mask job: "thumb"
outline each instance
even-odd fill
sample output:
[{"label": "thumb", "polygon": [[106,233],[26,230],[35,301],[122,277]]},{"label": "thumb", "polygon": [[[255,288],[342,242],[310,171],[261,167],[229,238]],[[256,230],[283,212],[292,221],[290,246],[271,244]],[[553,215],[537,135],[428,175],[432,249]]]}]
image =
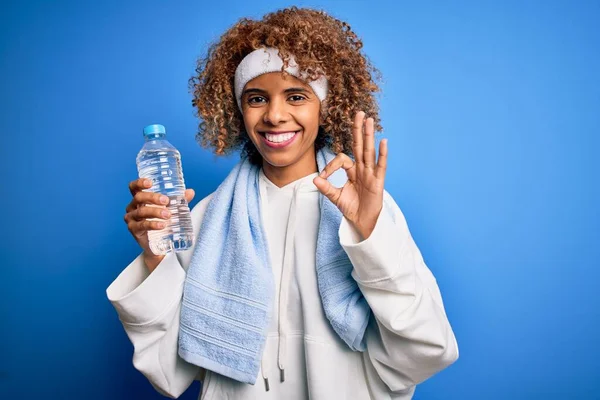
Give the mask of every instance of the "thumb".
[{"label": "thumb", "polygon": [[188,204],[191,202],[195,195],[195,191],[192,189],[186,189],[185,194],[185,198]]}]

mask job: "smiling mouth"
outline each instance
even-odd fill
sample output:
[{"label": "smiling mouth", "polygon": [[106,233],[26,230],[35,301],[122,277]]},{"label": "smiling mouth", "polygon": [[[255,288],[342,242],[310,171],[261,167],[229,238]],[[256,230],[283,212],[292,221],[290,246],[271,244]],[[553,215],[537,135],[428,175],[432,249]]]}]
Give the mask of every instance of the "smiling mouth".
[{"label": "smiling mouth", "polygon": [[297,131],[275,132],[259,132],[265,141],[266,144],[271,147],[283,147],[293,142],[295,137],[302,131],[300,130]]},{"label": "smiling mouth", "polygon": [[294,137],[297,133],[296,131],[289,131],[291,132],[279,133],[274,133],[276,134],[264,132],[264,136],[267,140],[268,141],[272,143],[280,143],[285,142],[289,140]]}]

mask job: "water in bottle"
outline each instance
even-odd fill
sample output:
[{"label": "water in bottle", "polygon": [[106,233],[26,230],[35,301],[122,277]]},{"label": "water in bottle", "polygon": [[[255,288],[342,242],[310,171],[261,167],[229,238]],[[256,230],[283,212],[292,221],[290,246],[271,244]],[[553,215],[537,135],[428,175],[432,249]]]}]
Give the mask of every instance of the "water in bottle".
[{"label": "water in bottle", "polygon": [[[170,219],[166,221],[166,227],[161,230],[149,230],[148,235],[150,250],[157,255],[162,255],[172,251],[183,251],[191,248],[193,244],[193,233],[190,210],[184,195],[185,187],[179,151],[166,140],[166,131],[163,125],[148,125],[143,131],[145,142],[137,157],[138,177],[152,180],[152,187],[145,191],[156,192],[166,195],[169,199],[167,207],[171,214]],[[151,219],[149,220],[164,221],[160,219]]]}]

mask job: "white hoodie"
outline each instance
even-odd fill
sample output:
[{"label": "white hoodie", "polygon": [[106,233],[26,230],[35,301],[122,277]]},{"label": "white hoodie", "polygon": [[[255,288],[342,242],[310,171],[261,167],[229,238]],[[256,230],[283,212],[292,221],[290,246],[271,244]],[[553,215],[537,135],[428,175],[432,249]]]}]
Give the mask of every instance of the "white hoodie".
[{"label": "white hoodie", "polygon": [[[269,181],[261,170],[260,183],[261,207],[276,286],[271,323],[263,355],[260,374],[255,385],[241,383],[188,363],[178,356],[179,317],[185,276],[193,251],[167,255],[150,275],[140,255],[107,288],[107,296],[116,309],[126,332],[134,347],[133,363],[160,393],[176,399],[196,378],[203,381],[200,399],[281,399],[292,400],[411,399],[416,385],[454,362],[458,356],[457,344],[446,314],[435,278],[425,264],[410,234],[403,214],[386,192],[385,197],[394,205],[395,221],[383,210],[371,236],[362,242],[349,222],[343,218],[339,231],[340,242],[354,266],[353,275],[372,310],[372,316],[366,334],[367,352],[352,352],[333,330],[324,313],[318,290],[315,263],[316,245],[319,220],[319,192],[312,182],[316,173],[279,188]],[[195,237],[211,195],[191,210]],[[286,239],[294,244],[286,249]],[[281,381],[282,369],[286,378]]]}]

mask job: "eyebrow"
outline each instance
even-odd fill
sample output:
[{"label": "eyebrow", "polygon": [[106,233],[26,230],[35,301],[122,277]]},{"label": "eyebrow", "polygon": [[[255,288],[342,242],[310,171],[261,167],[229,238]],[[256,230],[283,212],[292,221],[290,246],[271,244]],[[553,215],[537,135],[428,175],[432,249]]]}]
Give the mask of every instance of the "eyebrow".
[{"label": "eyebrow", "polygon": [[[311,92],[307,89],[302,87],[291,87],[284,90],[284,93],[289,93],[293,92],[298,93],[304,93],[308,94]],[[267,91],[257,88],[249,88],[244,90],[242,95],[243,95],[254,93],[263,94],[267,94]]]}]

